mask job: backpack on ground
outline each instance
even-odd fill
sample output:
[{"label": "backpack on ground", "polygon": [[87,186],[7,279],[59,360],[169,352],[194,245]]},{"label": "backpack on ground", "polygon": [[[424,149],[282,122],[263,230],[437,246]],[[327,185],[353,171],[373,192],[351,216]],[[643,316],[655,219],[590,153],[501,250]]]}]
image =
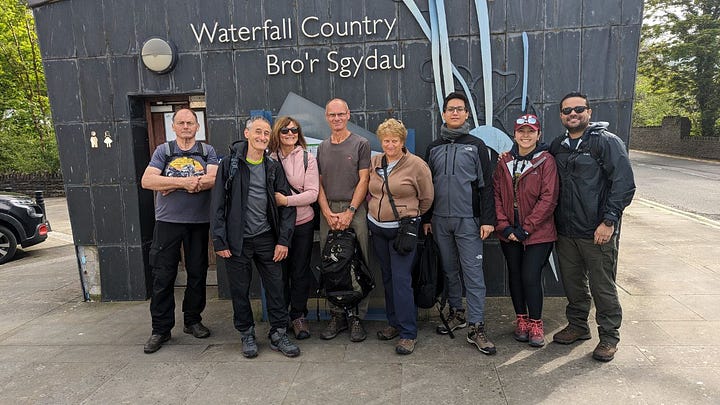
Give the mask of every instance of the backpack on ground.
[{"label": "backpack on ground", "polygon": [[431,233],[425,236],[423,244],[418,246],[412,277],[415,303],[418,307],[426,309],[431,308],[442,299],[444,284],[444,275],[441,266],[440,257],[437,245],[433,238]]},{"label": "backpack on ground", "polygon": [[324,295],[330,303],[342,308],[350,315],[362,299],[366,297],[375,286],[372,274],[364,262],[354,230],[350,228],[342,231],[329,231],[325,246],[321,253],[321,261],[319,281],[319,291],[324,291]]},{"label": "backpack on ground", "polygon": [[418,244],[417,251],[412,272],[412,284],[414,295],[415,304],[420,308],[428,309],[434,306],[437,308],[441,322],[449,332],[448,335],[453,340],[455,336],[448,324],[447,318],[444,313],[447,302],[446,278],[442,266],[439,249],[431,232],[425,236],[423,245]]}]

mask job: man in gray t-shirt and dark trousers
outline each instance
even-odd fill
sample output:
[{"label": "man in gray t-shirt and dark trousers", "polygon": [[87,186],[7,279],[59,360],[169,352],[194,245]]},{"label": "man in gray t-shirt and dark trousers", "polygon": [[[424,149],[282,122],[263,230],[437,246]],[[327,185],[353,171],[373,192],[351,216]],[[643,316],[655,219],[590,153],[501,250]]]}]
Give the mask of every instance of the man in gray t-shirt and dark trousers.
[{"label": "man in gray t-shirt and dark trousers", "polygon": [[261,116],[254,116],[248,122],[244,134],[247,141],[235,142],[232,146],[232,155],[221,162],[212,199],[212,231],[213,245],[217,255],[223,258],[229,283],[233,307],[233,325],[241,334],[243,356],[250,358],[257,357],[258,351],[255,334],[255,326],[249,295],[254,261],[265,291],[270,329],[268,334],[271,349],[290,357],[299,356],[300,350],[287,336],[288,310],[284,294],[283,272],[280,262],[286,258],[294,230],[296,215],[295,207],[277,207],[275,199],[275,192],[288,196],[291,192],[282,165],[265,154],[271,131],[269,122]]},{"label": "man in gray t-shirt and dark trousers", "polygon": [[[350,116],[350,112],[347,103],[341,99],[333,99],[326,104],[326,118],[332,134],[319,145],[317,160],[320,173],[320,187],[318,202],[322,214],[320,218],[320,228],[321,248],[325,246],[328,230],[342,230],[353,227],[365,261],[369,263],[367,218],[365,198],[367,193],[369,179],[370,149],[368,140],[350,132],[347,127]],[[330,305],[331,319],[325,331],[321,334],[321,338],[326,340],[333,339],[341,332],[348,329],[348,322],[342,309]],[[350,341],[357,342],[365,340],[367,334],[360,320],[367,313],[368,299],[364,298],[359,305],[359,315],[352,318]]]},{"label": "man in gray t-shirt and dark trousers", "polygon": [[156,221],[152,243],[149,254],[149,263],[152,268],[152,294],[150,308],[152,319],[152,334],[144,346],[144,353],[152,353],[160,349],[163,343],[169,340],[174,323],[174,286],[177,275],[181,244],[184,250],[187,281],[183,303],[184,323],[183,331],[197,338],[207,338],[211,333],[201,322],[201,315],[206,303],[206,281],[208,265],[208,242],[210,190],[214,186],[218,162],[215,150],[209,145],[200,145],[195,138],[199,126],[196,114],[191,110],[185,108],[174,112],[172,128],[176,135],[176,141],[158,145],[142,178],[142,187],[157,192],[155,213]]}]

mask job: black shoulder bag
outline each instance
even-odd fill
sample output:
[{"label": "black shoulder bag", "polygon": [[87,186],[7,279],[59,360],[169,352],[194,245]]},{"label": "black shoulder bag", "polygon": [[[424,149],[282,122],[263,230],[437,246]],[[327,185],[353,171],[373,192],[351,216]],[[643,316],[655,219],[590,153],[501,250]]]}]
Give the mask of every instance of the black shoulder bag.
[{"label": "black shoulder bag", "polygon": [[386,156],[383,156],[381,161],[384,177],[384,182],[392,210],[396,219],[399,223],[399,226],[396,237],[393,244],[394,249],[401,255],[406,255],[410,253],[416,248],[418,228],[418,218],[408,217],[400,218],[399,214],[396,207],[393,196],[389,188],[389,184],[387,170],[387,165],[388,167]]}]

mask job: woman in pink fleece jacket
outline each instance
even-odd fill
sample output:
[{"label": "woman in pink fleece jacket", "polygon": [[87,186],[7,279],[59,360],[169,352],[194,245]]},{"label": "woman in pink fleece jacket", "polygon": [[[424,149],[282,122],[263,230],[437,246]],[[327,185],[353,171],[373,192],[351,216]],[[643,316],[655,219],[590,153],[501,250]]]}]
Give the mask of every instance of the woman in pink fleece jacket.
[{"label": "woman in pink fleece jacket", "polygon": [[268,149],[272,157],[281,162],[294,195],[286,196],[276,192],[276,202],[278,206],[296,206],[297,215],[294,232],[287,259],[283,261],[283,266],[285,285],[285,295],[294,334],[297,339],[305,339],[311,336],[306,318],[308,312],[307,303],[313,276],[310,270],[310,264],[313,244],[314,228],[313,224],[314,212],[311,205],[317,200],[319,189],[319,172],[315,157],[306,150],[307,145],[298,122],[290,117],[278,117],[274,124]]}]

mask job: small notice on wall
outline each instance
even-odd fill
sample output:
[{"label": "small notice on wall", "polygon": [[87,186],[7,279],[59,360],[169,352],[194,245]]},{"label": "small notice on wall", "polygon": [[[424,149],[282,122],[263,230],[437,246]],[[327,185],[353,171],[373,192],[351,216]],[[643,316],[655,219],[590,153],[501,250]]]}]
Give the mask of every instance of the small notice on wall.
[{"label": "small notice on wall", "polygon": [[[171,141],[177,139],[172,127],[172,120],[173,112],[165,112],[164,115],[165,133],[166,141]],[[196,134],[196,140],[201,141],[206,141],[205,122],[204,115],[204,111],[195,111],[199,124],[199,128]]]}]

